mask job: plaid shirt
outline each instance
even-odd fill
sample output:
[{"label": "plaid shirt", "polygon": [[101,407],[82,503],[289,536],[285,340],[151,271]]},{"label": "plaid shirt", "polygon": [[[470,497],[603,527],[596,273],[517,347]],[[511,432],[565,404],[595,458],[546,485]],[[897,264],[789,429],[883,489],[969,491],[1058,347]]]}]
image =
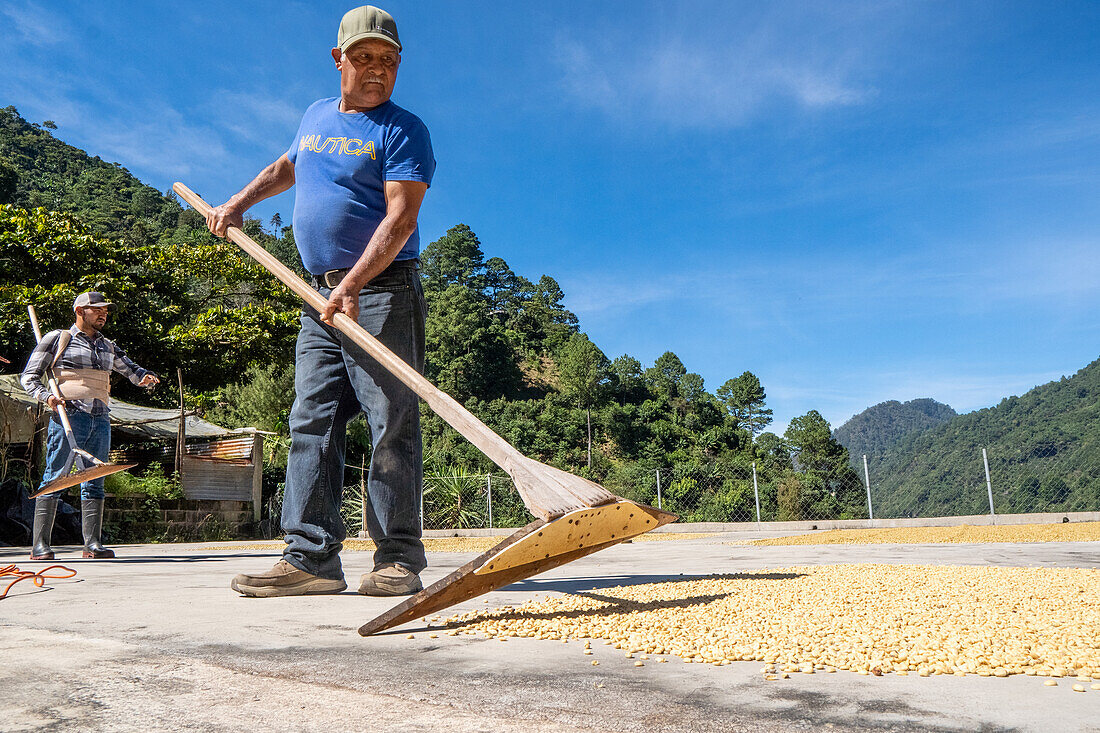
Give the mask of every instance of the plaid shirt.
[{"label": "plaid shirt", "polygon": [[[132,383],[137,384],[150,372],[140,367],[127,357],[124,350],[98,332],[94,339],[90,338],[74,324],[69,330],[72,336],[68,346],[56,365],[57,369],[94,369],[119,372],[128,378]],[[43,383],[43,374],[50,367],[55,355],[56,340],[45,338],[34,349],[20,378],[23,388],[35,399],[45,402],[50,394],[48,386]],[[67,400],[67,405],[97,416],[107,414],[109,408],[101,400]]]}]

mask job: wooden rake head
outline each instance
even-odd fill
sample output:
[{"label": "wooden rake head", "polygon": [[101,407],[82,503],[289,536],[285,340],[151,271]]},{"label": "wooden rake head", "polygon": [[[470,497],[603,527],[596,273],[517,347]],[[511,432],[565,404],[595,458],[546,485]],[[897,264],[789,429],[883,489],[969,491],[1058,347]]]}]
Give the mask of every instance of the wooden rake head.
[{"label": "wooden rake head", "polygon": [[622,542],[676,520],[677,515],[615,497],[612,502],[594,507],[574,509],[550,521],[539,519],[516,531],[490,550],[360,627],[359,634],[368,636],[530,577]]},{"label": "wooden rake head", "polygon": [[113,464],[93,462],[90,467],[81,468],[70,473],[72,466],[72,456],[68,466],[59,476],[51,481],[30,497],[32,499],[59,492],[76,485],[102,477],[130,469],[139,464]]}]

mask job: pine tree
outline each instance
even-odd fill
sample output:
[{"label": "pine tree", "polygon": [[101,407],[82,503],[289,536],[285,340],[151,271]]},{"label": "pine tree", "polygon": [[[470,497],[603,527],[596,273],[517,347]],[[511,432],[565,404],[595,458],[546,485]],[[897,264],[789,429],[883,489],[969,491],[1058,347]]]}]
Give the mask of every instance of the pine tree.
[{"label": "pine tree", "polygon": [[746,430],[756,436],[772,421],[772,410],[764,407],[766,395],[758,377],[746,370],[740,377],[726,381],[715,393],[739,428]]}]

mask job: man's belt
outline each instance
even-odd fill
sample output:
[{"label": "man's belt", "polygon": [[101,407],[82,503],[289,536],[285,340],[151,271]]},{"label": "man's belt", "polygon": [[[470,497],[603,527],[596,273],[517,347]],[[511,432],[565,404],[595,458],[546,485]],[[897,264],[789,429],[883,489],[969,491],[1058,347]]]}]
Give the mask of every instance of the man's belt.
[{"label": "man's belt", "polygon": [[336,288],[350,270],[350,268],[345,268],[341,269],[331,270],[318,275],[314,275],[312,279],[312,284],[314,288],[324,287],[331,288]]},{"label": "man's belt", "polygon": [[[345,276],[347,275],[351,268],[344,268],[340,269],[330,270],[320,274],[312,276],[311,283],[314,288],[326,287],[331,289],[337,287]],[[419,268],[419,259],[406,259],[392,262],[379,276],[396,269]]]}]

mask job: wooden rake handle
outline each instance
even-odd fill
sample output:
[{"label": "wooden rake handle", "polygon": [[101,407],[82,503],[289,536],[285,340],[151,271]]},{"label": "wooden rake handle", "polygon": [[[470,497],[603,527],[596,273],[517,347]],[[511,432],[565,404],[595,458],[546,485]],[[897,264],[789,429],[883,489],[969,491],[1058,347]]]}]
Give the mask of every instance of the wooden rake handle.
[{"label": "wooden rake handle", "polygon": [[[511,473],[516,460],[523,457],[519,452],[451,397],[436,387],[347,315],[338,311],[333,318],[334,326],[359,346],[424,400],[431,409],[504,470]],[[229,227],[226,236],[318,312],[324,310],[327,300],[285,265],[237,227]],[[182,183],[175,182],[172,189],[205,218],[213,208]]]},{"label": "wooden rake handle", "polygon": [[[62,400],[62,404],[54,408],[62,425],[67,442],[72,450],[87,454],[78,448],[67,414],[62,393],[58,384],[50,369],[47,374],[47,381],[51,391],[57,399]],[[42,335],[34,306],[28,304],[28,312],[37,344],[42,341]]]}]

